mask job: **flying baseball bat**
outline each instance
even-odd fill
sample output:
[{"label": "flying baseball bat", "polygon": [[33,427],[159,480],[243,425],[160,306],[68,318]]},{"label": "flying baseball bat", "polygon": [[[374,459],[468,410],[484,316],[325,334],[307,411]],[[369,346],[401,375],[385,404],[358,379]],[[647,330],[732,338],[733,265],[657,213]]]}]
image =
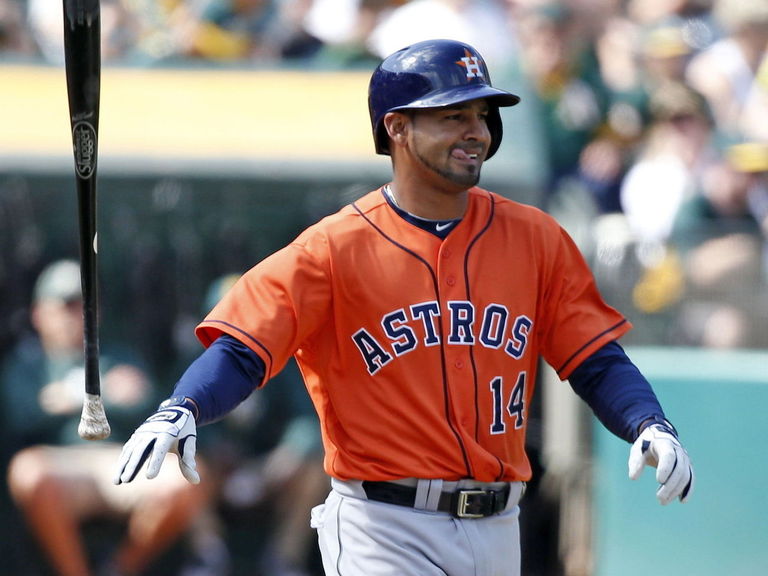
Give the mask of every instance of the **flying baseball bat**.
[{"label": "flying baseball bat", "polygon": [[64,44],[66,76],[78,200],[79,235],[83,305],[85,368],[85,395],[78,433],[83,439],[94,440],[106,438],[111,432],[102,401],[99,368],[98,284],[97,267],[97,188],[96,183],[98,148],[101,58],[100,45],[100,0],[63,0],[64,16]]}]

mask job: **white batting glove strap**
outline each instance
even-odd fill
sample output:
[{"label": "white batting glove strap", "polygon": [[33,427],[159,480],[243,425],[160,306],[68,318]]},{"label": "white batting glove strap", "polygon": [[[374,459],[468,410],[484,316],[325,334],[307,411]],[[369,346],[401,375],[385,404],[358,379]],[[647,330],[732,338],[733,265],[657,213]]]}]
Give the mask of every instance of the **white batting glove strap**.
[{"label": "white batting glove strap", "polygon": [[195,461],[196,443],[196,426],[194,416],[188,408],[174,406],[157,411],[148,418],[134,433],[124,446],[118,461],[117,469],[113,482],[118,484],[131,482],[137,475],[143,465],[147,462],[146,477],[151,479],[156,477],[168,452],[172,451],[178,454],[180,468],[183,475],[191,484],[198,484],[200,480]]},{"label": "white batting glove strap", "polygon": [[656,468],[656,480],[660,485],[656,494],[657,498],[662,505],[667,505],[677,497],[682,502],[686,502],[693,491],[694,483],[694,473],[689,456],[679,441],[673,427],[662,424],[653,424],[644,429],[631,448],[628,464],[630,478],[634,480],[639,479],[646,464]]}]

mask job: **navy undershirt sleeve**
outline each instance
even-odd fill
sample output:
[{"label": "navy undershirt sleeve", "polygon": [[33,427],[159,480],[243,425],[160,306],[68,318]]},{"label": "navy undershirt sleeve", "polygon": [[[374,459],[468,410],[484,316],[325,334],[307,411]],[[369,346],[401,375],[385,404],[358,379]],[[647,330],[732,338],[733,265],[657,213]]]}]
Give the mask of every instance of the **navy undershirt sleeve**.
[{"label": "navy undershirt sleeve", "polygon": [[[612,341],[586,359],[570,376],[569,381],[573,389],[590,407],[606,428],[616,435],[632,443],[636,439],[640,425],[646,420],[656,417],[664,418],[664,413],[649,383],[632,362],[618,343]],[[191,364],[177,383],[174,392],[174,396],[186,396],[195,402],[199,410],[197,424],[202,425],[220,419],[247,398],[263,380],[265,369],[263,362],[250,348],[231,336],[222,335]]]},{"label": "navy undershirt sleeve", "polygon": [[235,408],[253,392],[262,382],[265,372],[265,367],[261,358],[243,343],[228,335],[222,335],[213,342],[187,369],[174,387],[174,396],[185,396],[194,401],[198,409],[196,424],[201,425],[216,421]]},{"label": "navy undershirt sleeve", "polygon": [[639,434],[640,425],[645,421],[657,417],[664,418],[663,410],[650,384],[628,357],[623,349],[616,341],[607,344],[586,359],[569,377],[570,384],[574,390],[590,407],[595,415],[608,430],[629,442],[633,442]]}]

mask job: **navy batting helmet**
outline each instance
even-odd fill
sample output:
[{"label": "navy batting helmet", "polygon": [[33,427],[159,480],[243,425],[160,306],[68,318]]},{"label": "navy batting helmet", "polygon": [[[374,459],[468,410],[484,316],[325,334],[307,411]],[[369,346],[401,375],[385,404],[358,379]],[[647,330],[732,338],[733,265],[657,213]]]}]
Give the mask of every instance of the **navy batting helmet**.
[{"label": "navy batting helmet", "polygon": [[419,42],[398,51],[383,60],[373,73],[369,85],[368,104],[376,150],[378,154],[389,154],[389,140],[382,120],[389,111],[444,107],[480,98],[486,99],[489,105],[488,125],[491,135],[491,144],[486,158],[490,158],[498,149],[502,136],[502,124],[498,107],[516,105],[521,99],[514,94],[492,87],[487,67],[480,54],[472,47],[459,41],[438,39]]}]

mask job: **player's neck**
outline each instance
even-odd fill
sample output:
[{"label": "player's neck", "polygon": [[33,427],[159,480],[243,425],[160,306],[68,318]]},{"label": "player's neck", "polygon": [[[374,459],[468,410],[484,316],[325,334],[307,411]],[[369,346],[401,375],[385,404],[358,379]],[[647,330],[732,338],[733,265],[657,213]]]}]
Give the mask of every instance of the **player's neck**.
[{"label": "player's neck", "polygon": [[400,182],[395,181],[389,185],[389,196],[399,208],[417,217],[429,220],[447,220],[461,218],[464,214],[467,206],[468,190],[448,190],[438,189],[425,185],[412,186],[404,185]]}]

